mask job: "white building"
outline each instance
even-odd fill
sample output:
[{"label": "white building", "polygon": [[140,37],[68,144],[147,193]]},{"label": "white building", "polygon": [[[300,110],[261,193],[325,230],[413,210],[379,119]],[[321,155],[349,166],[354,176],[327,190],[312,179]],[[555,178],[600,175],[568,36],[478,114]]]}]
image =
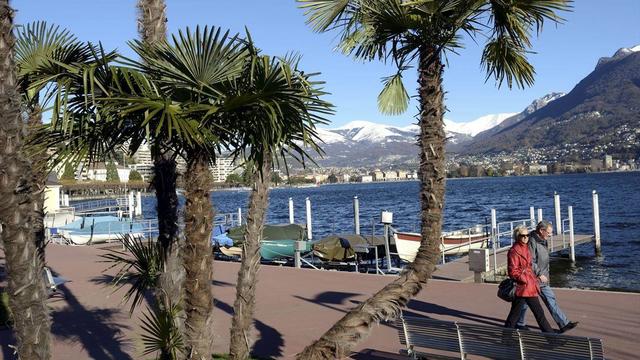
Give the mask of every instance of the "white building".
[{"label": "white building", "polygon": [[221,157],[216,158],[216,164],[210,168],[211,172],[213,176],[214,182],[225,182],[228,176],[236,171],[236,167],[232,157],[225,157],[219,156]]}]

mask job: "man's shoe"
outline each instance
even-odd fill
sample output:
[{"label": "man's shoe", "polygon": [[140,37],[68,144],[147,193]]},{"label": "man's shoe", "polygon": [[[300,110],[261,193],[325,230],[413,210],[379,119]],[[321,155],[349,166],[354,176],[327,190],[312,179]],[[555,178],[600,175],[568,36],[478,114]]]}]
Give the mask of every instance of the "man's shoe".
[{"label": "man's shoe", "polygon": [[522,326],[518,325],[517,324],[516,329],[521,330],[531,331],[530,330],[530,328],[526,325]]},{"label": "man's shoe", "polygon": [[566,324],[566,325],[561,328],[560,327],[559,333],[564,333],[574,328],[578,325],[578,322],[574,322],[570,321],[570,322]]}]

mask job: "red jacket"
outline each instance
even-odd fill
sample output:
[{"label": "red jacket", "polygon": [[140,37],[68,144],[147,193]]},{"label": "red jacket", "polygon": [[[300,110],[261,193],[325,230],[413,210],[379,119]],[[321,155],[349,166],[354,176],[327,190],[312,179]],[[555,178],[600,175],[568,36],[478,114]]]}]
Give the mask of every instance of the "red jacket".
[{"label": "red jacket", "polygon": [[516,290],[515,295],[518,297],[535,297],[539,295],[540,291],[537,279],[532,268],[532,260],[528,245],[523,244],[517,241],[508,252],[508,276],[516,281]]}]

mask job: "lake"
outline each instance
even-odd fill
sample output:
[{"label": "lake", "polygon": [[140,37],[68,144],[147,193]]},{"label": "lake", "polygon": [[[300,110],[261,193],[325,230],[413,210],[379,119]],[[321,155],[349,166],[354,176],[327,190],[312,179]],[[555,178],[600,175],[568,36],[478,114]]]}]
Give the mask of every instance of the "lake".
[{"label": "lake", "polygon": [[[567,206],[573,206],[575,234],[593,234],[592,190],[599,192],[600,221],[603,257],[594,258],[593,243],[576,247],[577,262],[573,264],[564,256],[553,258],[551,282],[553,286],[635,291],[640,291],[640,172],[619,173],[568,174],[560,175],[454,179],[447,179],[444,218],[444,230],[455,230],[490,221],[490,209],[496,208],[498,222],[529,218],[529,207],[542,208],[544,219],[554,220],[553,199],[554,190],[561,196],[562,218],[567,218]],[[305,188],[276,188],[271,191],[267,223],[284,223],[289,221],[288,199],[293,198],[296,223],[305,223],[305,199],[309,197],[312,204],[312,227],[314,240],[332,233],[353,233],[353,196],[359,196],[361,233],[371,233],[373,223],[376,233],[381,234],[379,223],[381,209],[394,212],[394,228],[404,231],[419,230],[419,183],[415,181],[406,182],[339,184]],[[215,191],[212,198],[218,213],[236,212],[239,206],[245,215],[249,191]],[[155,197],[146,197],[143,203],[146,217],[155,217]]]}]

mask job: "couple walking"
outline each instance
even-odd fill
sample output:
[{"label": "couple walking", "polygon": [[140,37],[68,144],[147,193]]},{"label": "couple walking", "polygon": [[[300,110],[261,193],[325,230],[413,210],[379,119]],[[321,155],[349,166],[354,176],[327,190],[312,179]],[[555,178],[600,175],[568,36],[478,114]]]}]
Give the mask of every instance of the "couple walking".
[{"label": "couple walking", "polygon": [[535,231],[530,233],[526,226],[522,225],[515,228],[513,233],[514,244],[508,253],[508,275],[516,282],[516,298],[512,303],[511,309],[504,326],[508,328],[528,329],[525,322],[527,307],[531,309],[540,328],[543,332],[555,332],[547,320],[538,298],[540,296],[560,329],[556,332],[563,333],[576,327],[578,323],[570,321],[559,307],[554,293],[549,284],[549,254],[547,241],[551,238],[553,230],[551,222],[542,221],[537,224]]}]

